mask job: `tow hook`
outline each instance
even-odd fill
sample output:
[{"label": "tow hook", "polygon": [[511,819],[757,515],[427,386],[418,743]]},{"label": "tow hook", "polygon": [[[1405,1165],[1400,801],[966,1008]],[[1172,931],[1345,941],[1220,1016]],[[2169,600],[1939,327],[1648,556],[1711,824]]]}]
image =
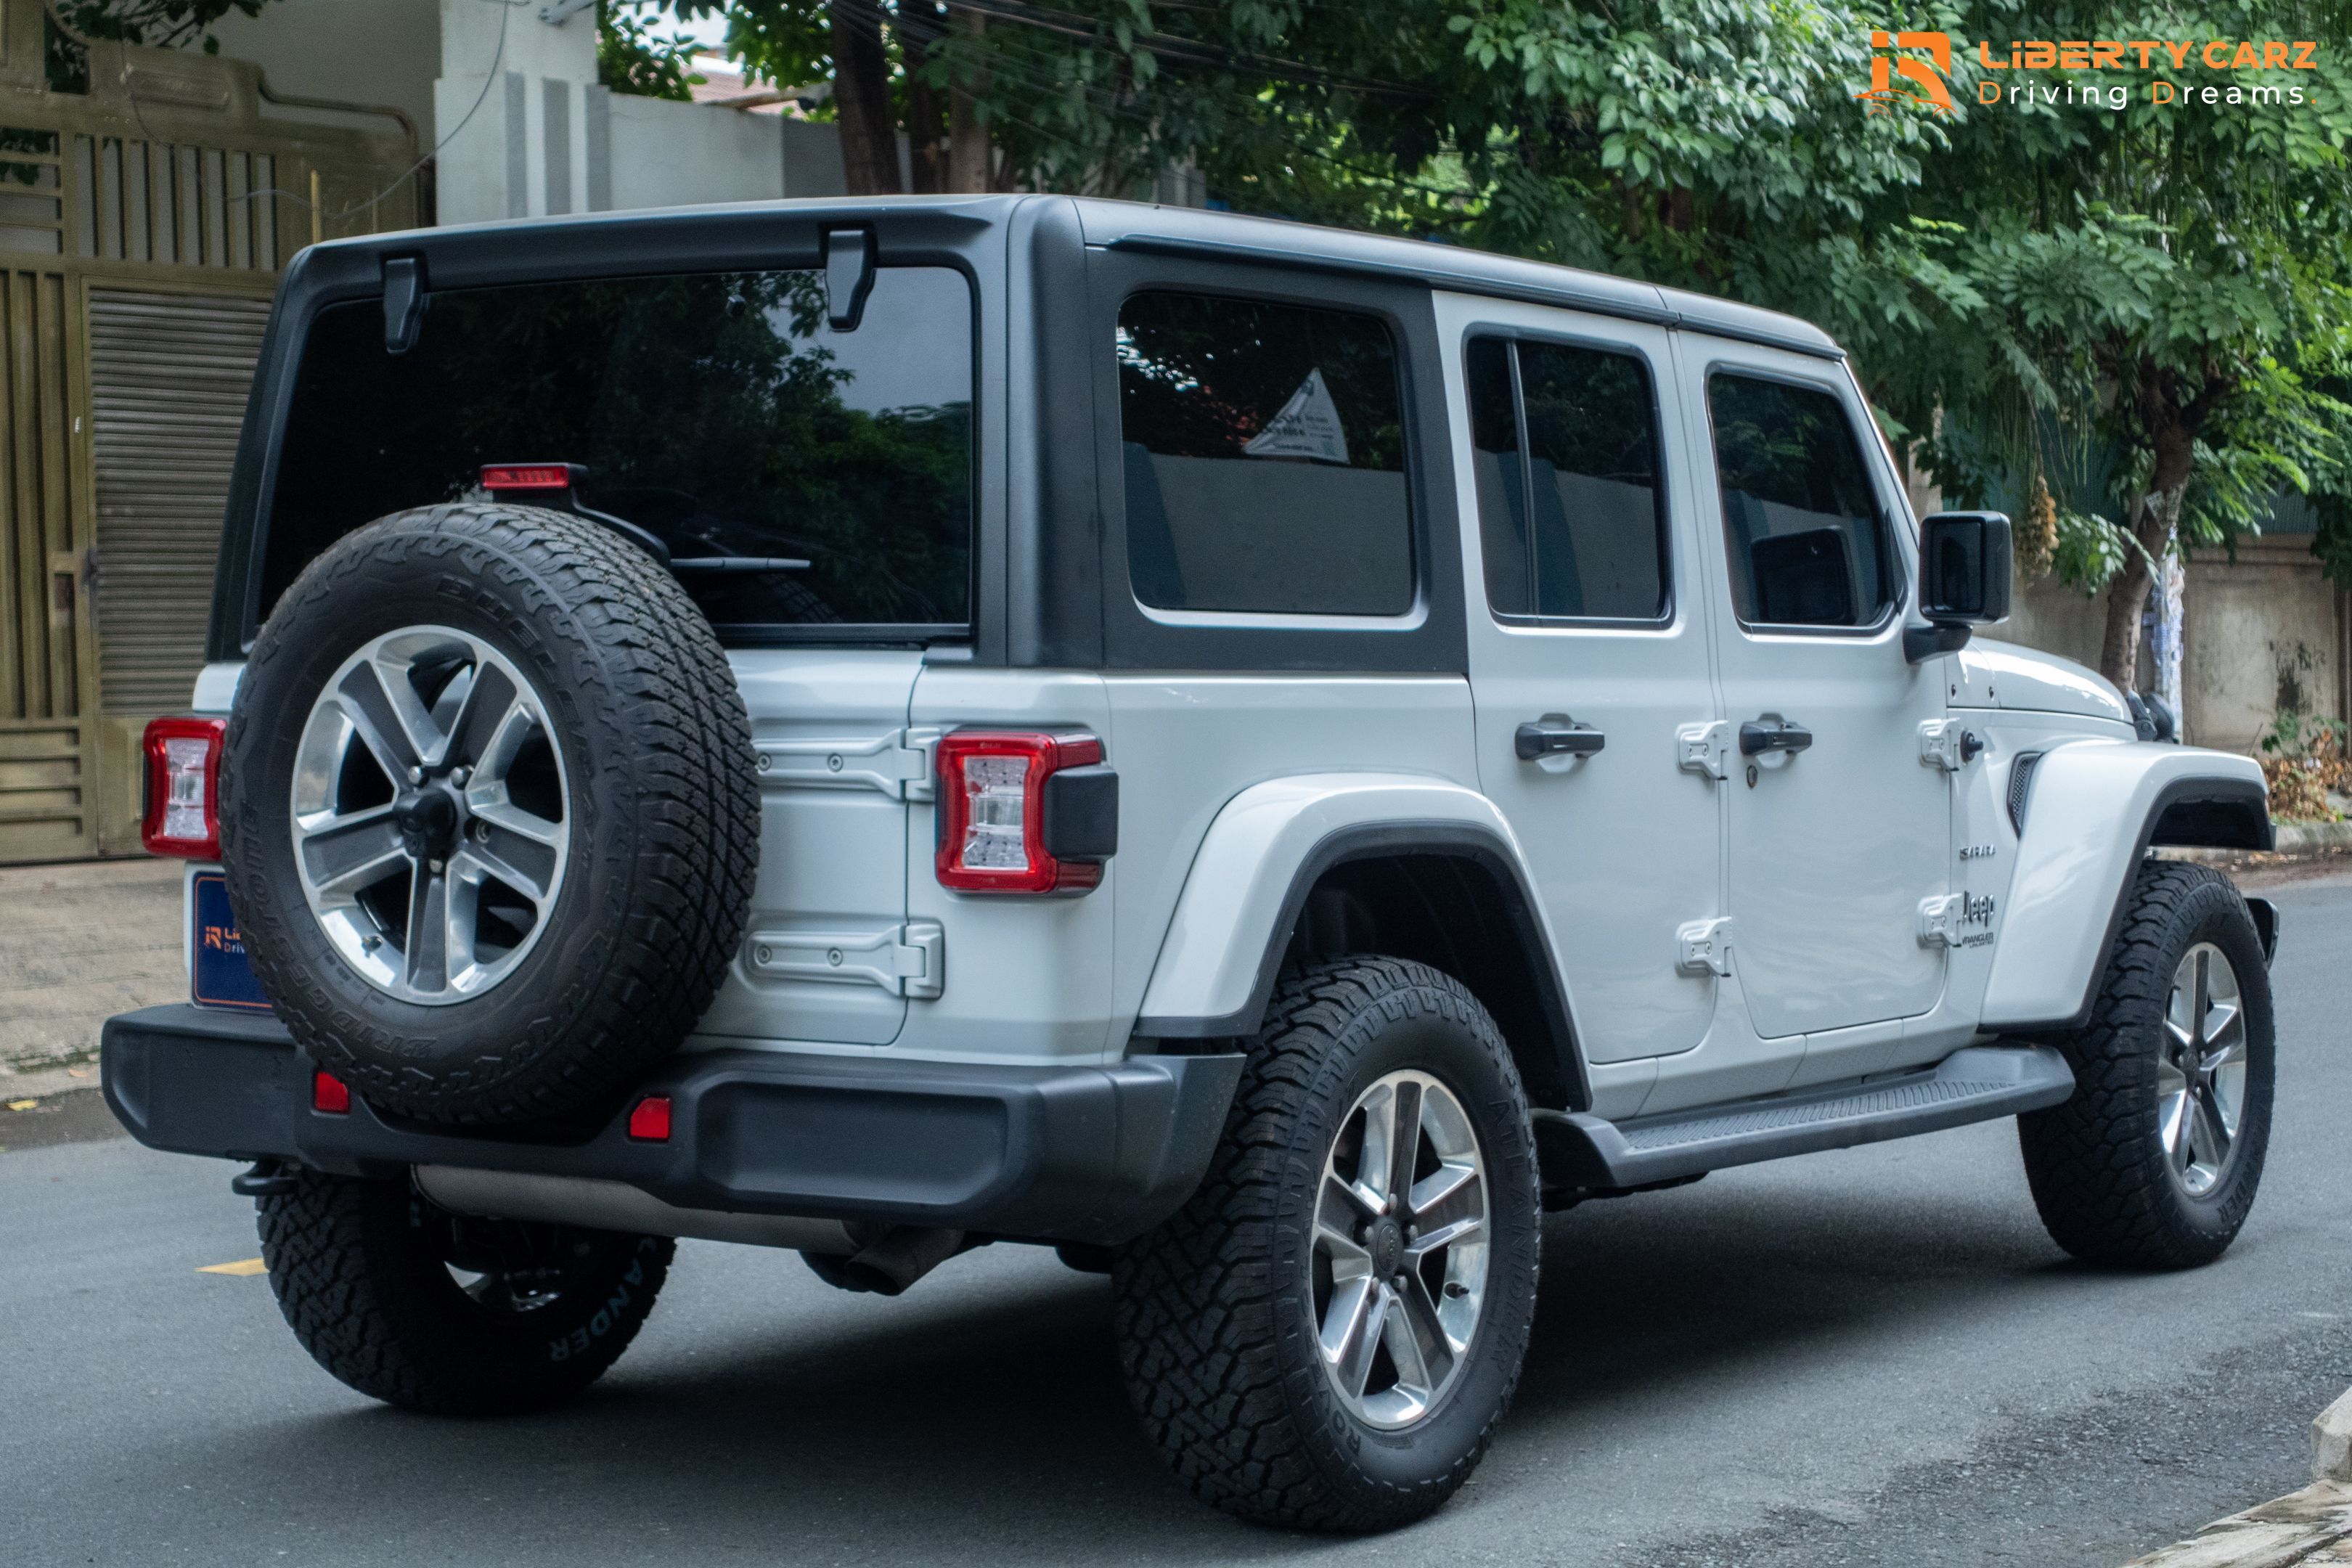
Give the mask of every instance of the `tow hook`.
[{"label": "tow hook", "polygon": [[256,1162],[249,1170],[232,1177],[230,1184],[231,1191],[241,1197],[257,1199],[292,1193],[298,1184],[299,1167],[292,1163],[275,1159],[262,1159]]}]

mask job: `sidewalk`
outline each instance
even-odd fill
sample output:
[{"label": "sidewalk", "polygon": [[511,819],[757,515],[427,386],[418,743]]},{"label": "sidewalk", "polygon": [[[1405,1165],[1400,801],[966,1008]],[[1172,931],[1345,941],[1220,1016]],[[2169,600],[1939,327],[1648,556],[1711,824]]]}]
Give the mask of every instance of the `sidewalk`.
[{"label": "sidewalk", "polygon": [[105,1018],[124,1010],[184,999],[187,985],[181,952],[181,867],[178,862],[142,859],[0,868],[0,1102],[95,1086],[99,1031]]}]

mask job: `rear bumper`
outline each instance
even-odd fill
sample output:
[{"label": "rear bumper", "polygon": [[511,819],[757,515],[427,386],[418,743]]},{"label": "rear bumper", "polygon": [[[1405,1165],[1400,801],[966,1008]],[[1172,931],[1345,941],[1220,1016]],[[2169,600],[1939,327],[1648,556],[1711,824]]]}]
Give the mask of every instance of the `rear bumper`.
[{"label": "rear bumper", "polygon": [[[326,1115],[310,1109],[311,1066],[275,1018],[173,1005],[113,1017],[102,1032],[102,1084],[110,1108],[137,1140],[158,1150],[240,1159],[280,1158],[340,1174],[389,1174],[415,1164],[433,1164],[621,1181],[679,1207],[935,1226],[998,1237],[1109,1245],[1139,1234],[1171,1215],[1197,1186],[1219,1137],[1244,1059],[1239,1056],[1140,1057],[1105,1066],[974,1066],[725,1050],[681,1056],[661,1065],[593,1135],[556,1143],[417,1126],[376,1113],[355,1099],[348,1114]],[[671,1097],[673,1131],[666,1143],[630,1141],[626,1110],[645,1093]]]}]

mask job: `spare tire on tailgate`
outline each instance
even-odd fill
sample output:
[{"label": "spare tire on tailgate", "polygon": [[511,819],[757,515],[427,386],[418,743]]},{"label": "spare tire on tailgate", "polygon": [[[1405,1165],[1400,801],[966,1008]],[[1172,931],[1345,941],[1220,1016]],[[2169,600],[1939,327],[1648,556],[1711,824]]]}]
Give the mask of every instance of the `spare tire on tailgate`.
[{"label": "spare tire on tailgate", "polygon": [[229,894],[260,984],[303,1049],[373,1106],[430,1121],[509,1124],[597,1106],[675,1047],[711,999],[741,938],[760,847],[756,763],[741,696],[711,627],[668,572],[622,535],[573,514],[493,504],[455,504],[392,514],[343,538],[313,561],[272,610],[240,678],[220,780],[222,851]]}]

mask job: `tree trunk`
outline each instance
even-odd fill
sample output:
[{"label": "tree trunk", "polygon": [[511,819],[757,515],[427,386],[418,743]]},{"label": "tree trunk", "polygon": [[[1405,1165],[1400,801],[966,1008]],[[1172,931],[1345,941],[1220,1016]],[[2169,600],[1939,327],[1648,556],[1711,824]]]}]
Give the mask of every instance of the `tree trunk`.
[{"label": "tree trunk", "polygon": [[[988,87],[988,76],[983,69],[968,80],[960,70],[948,96],[950,135],[947,165],[947,189],[959,193],[986,193],[992,188],[993,152],[988,133],[979,116],[976,94]],[[977,51],[986,19],[977,13],[961,11],[955,14],[953,24],[964,36],[970,49]]]},{"label": "tree trunk", "polygon": [[950,191],[946,111],[941,97],[926,74],[931,45],[940,33],[933,6],[908,0],[900,6],[898,30],[906,82],[910,184],[915,194],[938,194]]},{"label": "tree trunk", "polygon": [[835,63],[835,94],[846,191],[851,195],[897,195],[902,190],[898,154],[896,127],[889,100],[887,63],[881,36],[882,15],[875,0],[831,0],[829,10],[831,47]]},{"label": "tree trunk", "polygon": [[2150,561],[2160,561],[2171,548],[2193,468],[2194,431],[2176,420],[2155,432],[2155,459],[2147,490],[2135,501],[2130,516],[2130,531],[2146,555],[2135,551],[2108,589],[2105,631],[2101,658],[2101,672],[2125,691],[2136,689],[2141,617],[2153,578]]}]

